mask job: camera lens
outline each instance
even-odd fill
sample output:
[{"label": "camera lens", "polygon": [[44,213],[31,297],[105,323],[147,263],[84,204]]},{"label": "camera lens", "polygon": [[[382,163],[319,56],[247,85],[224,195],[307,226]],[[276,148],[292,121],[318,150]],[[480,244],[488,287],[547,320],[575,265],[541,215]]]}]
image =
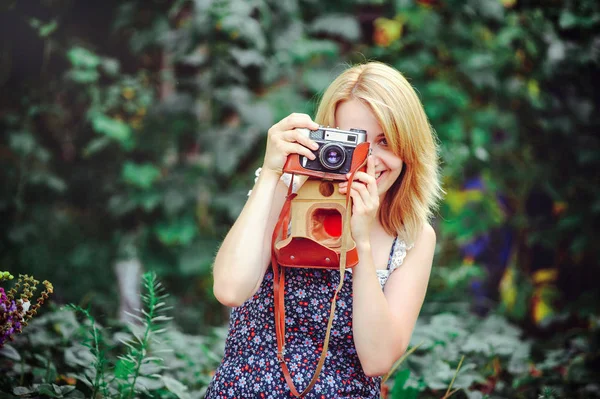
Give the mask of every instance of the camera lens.
[{"label": "camera lens", "polygon": [[332,170],[338,169],[344,164],[346,156],[344,149],[340,145],[332,143],[329,143],[322,147],[319,157],[322,165],[326,168]]}]

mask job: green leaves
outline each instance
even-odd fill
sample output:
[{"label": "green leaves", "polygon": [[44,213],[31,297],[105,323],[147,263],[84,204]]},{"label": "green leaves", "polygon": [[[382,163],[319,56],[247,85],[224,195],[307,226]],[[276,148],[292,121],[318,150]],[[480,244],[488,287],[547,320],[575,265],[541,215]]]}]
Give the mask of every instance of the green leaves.
[{"label": "green leaves", "polygon": [[156,226],[155,231],[157,236],[161,243],[168,246],[177,245],[188,245],[195,237],[198,233],[198,229],[193,218],[183,218],[177,220],[161,222]]},{"label": "green leaves", "polygon": [[322,34],[329,36],[337,37],[352,42],[357,41],[360,37],[360,27],[355,16],[348,14],[327,14],[316,18],[311,24],[309,30],[311,33]]},{"label": "green leaves", "polygon": [[339,47],[335,42],[328,40],[301,40],[293,44],[291,51],[296,62],[309,62],[312,58],[320,56],[331,57],[336,57],[339,52]]},{"label": "green leaves", "polygon": [[145,291],[142,295],[144,309],[139,309],[139,315],[130,315],[139,321],[141,325],[131,325],[133,335],[123,342],[127,347],[127,353],[120,358],[116,365],[115,374],[119,388],[121,399],[133,398],[136,393],[144,392],[162,387],[162,383],[156,376],[163,368],[162,364],[163,360],[159,357],[152,356],[152,346],[157,340],[160,334],[164,332],[164,323],[171,319],[164,314],[168,309],[165,304],[166,295],[161,283],[157,280],[156,273],[148,272],[142,276],[142,281]]},{"label": "green leaves", "polygon": [[394,379],[394,386],[392,390],[391,397],[393,399],[418,399],[419,390],[408,383],[411,375],[411,370],[407,368],[402,370],[397,373]]},{"label": "green leaves", "polygon": [[266,61],[264,56],[259,52],[255,50],[245,50],[237,48],[233,48],[229,50],[231,54],[236,60],[241,67],[256,66],[262,66]]},{"label": "green leaves", "polygon": [[82,399],[86,397],[79,391],[75,391],[76,387],[67,385],[60,386],[55,384],[42,384],[34,390],[29,390],[22,388],[13,393],[21,395],[32,393],[36,393],[51,398],[80,398]]},{"label": "green leaves", "polygon": [[48,23],[44,23],[36,18],[31,18],[29,21],[30,26],[37,30],[40,37],[44,38],[52,34],[58,27],[58,23],[56,19],[54,19]]},{"label": "green leaves", "polygon": [[90,117],[93,129],[98,133],[103,134],[119,143],[124,149],[128,150],[132,149],[134,145],[132,131],[128,125],[121,121],[109,117],[103,114],[95,113]]},{"label": "green leaves", "polygon": [[[511,369],[517,376],[528,370],[516,366],[519,361],[521,365],[529,355],[530,345],[521,339],[521,331],[508,323],[508,321],[498,316],[492,316],[482,319],[470,314],[454,314],[447,313],[436,315],[430,318],[427,323],[418,322],[410,342],[424,342],[406,361],[407,366],[397,373],[396,382],[401,384],[398,388],[394,387],[392,398],[413,397],[415,389],[420,393],[443,390],[447,390],[450,386],[464,390],[469,396],[471,387],[487,380],[489,363],[496,358],[511,364]],[[464,362],[460,359],[464,356]]]},{"label": "green leaves", "polygon": [[[512,265],[521,269],[515,284],[502,291],[501,297],[514,297],[505,311],[516,319],[526,320],[533,288],[525,271],[532,268],[530,251],[536,244],[559,251],[549,256],[567,267],[571,281],[595,281],[581,271],[595,270],[595,221],[600,213],[600,192],[593,183],[599,159],[593,78],[597,72],[598,1],[563,2],[548,8],[513,0],[451,1],[377,0],[337,1],[207,1],[143,2],[126,0],[105,10],[116,19],[86,19],[91,36],[64,29],[72,25],[69,2],[48,2],[39,16],[24,13],[22,20],[37,45],[3,49],[0,76],[10,76],[10,92],[14,99],[0,119],[7,133],[0,140],[0,174],[5,184],[0,204],[5,220],[3,261],[52,273],[68,301],[91,301],[108,316],[117,307],[112,291],[114,282],[109,267],[123,236],[135,236],[134,247],[146,269],[164,273],[190,306],[178,302],[178,315],[188,331],[195,331],[204,319],[217,324],[224,318],[211,293],[210,267],[216,248],[242,207],[263,154],[265,134],[271,125],[292,112],[313,113],[317,97],[347,62],[375,59],[398,67],[416,88],[440,141],[446,199],[435,222],[440,237],[430,294],[468,300],[471,284],[486,278],[484,258],[463,261],[460,248],[499,227],[508,229],[514,241]],[[512,397],[511,384],[527,389],[539,386],[539,379],[528,374],[529,360],[508,352],[538,354],[514,343],[512,334],[495,325],[480,333],[467,314],[464,319],[441,318],[431,323],[427,344],[416,355],[430,354],[426,362],[406,361],[412,368],[401,372],[405,398],[425,391],[424,372],[435,387],[445,385],[462,352],[468,354],[456,386],[477,386],[475,375],[506,383],[491,395]],[[160,387],[154,396],[186,397],[178,381],[196,388],[188,395],[199,398],[220,356],[217,349],[210,357],[199,349],[209,347],[205,339],[173,333],[174,341],[183,342],[171,359],[170,379],[140,377],[138,387]],[[399,36],[387,47],[374,45],[371,22],[381,17],[394,22]],[[527,199],[534,186],[549,196],[549,213],[541,223],[527,213]],[[55,348],[69,339],[66,323],[54,320],[63,335],[31,334],[33,343],[51,339]],[[119,375],[155,367],[154,361],[135,363],[130,359],[119,364]],[[10,56],[40,61],[43,71],[16,70]],[[559,364],[568,364],[566,353],[547,362],[543,373],[560,378]],[[573,356],[568,375],[585,380],[585,358]],[[485,191],[478,193],[464,191],[465,180],[483,175]],[[80,347],[67,352],[72,369],[86,362]],[[118,40],[128,40],[129,47],[105,45]],[[493,375],[495,358],[502,364],[501,374]],[[588,309],[599,301],[591,288]],[[46,371],[38,364],[31,366],[39,378]],[[48,394],[57,395],[49,379]],[[73,286],[72,275],[81,276]]]},{"label": "green leaves", "polygon": [[93,69],[97,67],[101,62],[100,57],[88,50],[84,48],[80,47],[73,47],[66,53],[67,57],[73,66],[77,68],[86,69]]},{"label": "green leaves", "polygon": [[172,393],[176,395],[177,398],[182,399],[193,399],[189,392],[188,388],[183,384],[177,380],[171,377],[164,375],[160,377],[166,389]]},{"label": "green leaves", "polygon": [[106,57],[102,57],[85,48],[76,46],[68,50],[66,56],[73,68],[67,72],[67,77],[79,84],[92,84],[97,82],[100,77],[100,70],[104,71],[109,76],[116,76],[119,71],[119,64],[117,60]]},{"label": "green leaves", "polygon": [[125,182],[135,187],[142,189],[149,189],[159,178],[161,174],[160,170],[150,163],[138,164],[129,161],[124,163],[122,171],[122,177]]}]

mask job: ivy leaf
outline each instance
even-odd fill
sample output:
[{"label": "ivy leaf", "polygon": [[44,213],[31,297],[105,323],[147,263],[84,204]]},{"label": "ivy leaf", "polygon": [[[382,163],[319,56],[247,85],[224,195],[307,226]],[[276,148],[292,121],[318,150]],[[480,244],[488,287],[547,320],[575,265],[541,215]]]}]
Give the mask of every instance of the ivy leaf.
[{"label": "ivy leaf", "polygon": [[267,132],[274,122],[274,117],[273,112],[269,105],[265,102],[259,102],[251,104],[240,104],[239,110],[244,121],[258,128],[263,132]]},{"label": "ivy leaf", "polygon": [[338,37],[353,42],[359,39],[361,34],[360,27],[357,20],[354,16],[345,14],[331,14],[317,18],[311,25],[310,30],[312,33],[325,34]]},{"label": "ivy leaf", "polygon": [[67,184],[64,180],[45,171],[33,171],[29,177],[29,181],[34,184],[42,184],[56,192],[62,193],[67,190]]},{"label": "ivy leaf", "polygon": [[90,141],[83,151],[83,157],[87,158],[102,150],[108,146],[113,141],[107,135],[102,137],[96,138]]},{"label": "ivy leaf", "polygon": [[309,61],[311,58],[319,56],[336,57],[339,53],[339,47],[335,42],[327,40],[298,40],[291,49],[291,52],[296,60],[297,61],[302,62]]},{"label": "ivy leaf", "polygon": [[573,27],[577,24],[578,20],[576,16],[570,11],[568,10],[564,10],[561,14],[559,19],[559,23],[560,27],[564,29],[568,29]]},{"label": "ivy leaf", "polygon": [[41,384],[38,388],[38,393],[41,394],[49,396],[47,397],[56,398],[62,398],[63,396],[62,390],[61,390],[60,386],[53,384]]},{"label": "ivy leaf", "polygon": [[33,389],[21,386],[18,386],[13,389],[13,393],[18,396],[23,396],[31,394],[35,392],[35,390]]},{"label": "ivy leaf", "polygon": [[403,390],[405,389],[405,385],[410,376],[410,369],[406,368],[397,372],[397,373],[394,380],[394,392],[396,392],[396,386],[398,391]]},{"label": "ivy leaf", "polygon": [[164,376],[160,376],[165,386],[170,392],[174,394],[180,399],[191,399],[190,393],[188,391],[188,387],[183,384],[177,380],[168,376],[162,375]]},{"label": "ivy leaf", "polygon": [[445,362],[440,360],[436,360],[426,372],[425,371],[423,376],[429,388],[434,389],[445,389],[454,376],[456,372]]},{"label": "ivy leaf", "polygon": [[10,134],[9,139],[9,144],[10,148],[18,154],[25,156],[31,154],[37,146],[34,136],[28,132],[15,132]]},{"label": "ivy leaf", "polygon": [[50,22],[45,24],[41,21],[36,18],[31,18],[29,21],[29,25],[33,28],[37,30],[39,36],[43,38],[48,36],[55,31],[58,26],[57,21],[53,20]]},{"label": "ivy leaf", "polygon": [[505,12],[504,7],[500,1],[494,0],[488,0],[484,1],[477,1],[470,4],[476,5],[479,9],[479,11],[483,17],[492,19],[497,21],[501,21],[504,17]]},{"label": "ivy leaf", "polygon": [[46,37],[53,33],[57,28],[58,24],[56,20],[52,20],[51,22],[43,25],[39,27],[39,33],[40,37]]},{"label": "ivy leaf", "polygon": [[115,77],[118,75],[120,69],[120,65],[118,60],[110,58],[104,58],[102,61],[102,69],[109,75]]},{"label": "ivy leaf", "polygon": [[137,204],[142,207],[145,211],[150,212],[154,210],[161,202],[164,199],[160,192],[144,191],[131,196],[131,199]]},{"label": "ivy leaf", "polygon": [[81,345],[70,347],[65,349],[64,356],[65,363],[73,367],[89,367],[94,362],[95,358],[88,348]]},{"label": "ivy leaf", "polygon": [[261,66],[265,64],[265,59],[263,55],[259,52],[255,50],[247,50],[236,48],[230,49],[230,53],[236,60],[241,67],[256,66]]},{"label": "ivy leaf", "polygon": [[155,232],[159,240],[164,244],[169,246],[180,245],[187,245],[197,236],[198,230],[195,221],[192,217],[182,219],[169,222],[163,222],[158,224],[155,228]]},{"label": "ivy leaf", "polygon": [[97,71],[92,69],[90,70],[84,70],[76,69],[68,72],[67,74],[67,78],[72,80],[75,82],[83,84],[96,82],[99,79],[100,75]]},{"label": "ivy leaf", "polygon": [[0,355],[12,360],[17,361],[17,362],[21,361],[21,357],[18,351],[12,346],[8,344],[6,344],[1,348],[0,349]]},{"label": "ivy leaf", "polygon": [[87,69],[93,69],[97,67],[101,62],[100,57],[88,50],[84,48],[80,47],[72,47],[67,53],[67,57],[73,66],[78,68]]},{"label": "ivy leaf", "polygon": [[[396,12],[401,12],[414,6],[414,0],[394,0]],[[382,1],[379,3],[383,4],[386,2]]]},{"label": "ivy leaf", "polygon": [[149,189],[160,176],[161,174],[160,170],[150,163],[138,164],[131,162],[126,162],[123,167],[122,172],[122,177],[124,181],[136,187],[143,189]]},{"label": "ivy leaf", "polygon": [[179,270],[181,274],[185,276],[198,275],[202,275],[210,272],[214,257],[220,241],[208,238],[203,238],[186,247],[182,252],[179,258]]},{"label": "ivy leaf", "polygon": [[95,113],[91,118],[92,127],[97,132],[105,135],[119,142],[122,147],[129,150],[133,147],[133,142],[132,131],[129,125],[121,121],[109,117],[100,113]]},{"label": "ivy leaf", "polygon": [[332,80],[332,74],[330,70],[316,69],[307,69],[304,73],[302,77],[302,81],[306,88],[315,93],[319,93],[325,89],[329,84]]}]

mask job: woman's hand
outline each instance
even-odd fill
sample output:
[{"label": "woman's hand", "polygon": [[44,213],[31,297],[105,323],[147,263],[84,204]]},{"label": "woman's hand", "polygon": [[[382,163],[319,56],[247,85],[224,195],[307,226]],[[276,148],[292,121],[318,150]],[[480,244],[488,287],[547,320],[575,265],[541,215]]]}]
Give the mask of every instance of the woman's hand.
[{"label": "woman's hand", "polygon": [[[367,172],[356,172],[352,185],[350,194],[353,201],[352,209],[351,226],[352,236],[357,245],[366,244],[370,242],[370,232],[372,224],[376,217],[379,206],[379,198],[374,170],[375,170],[373,156],[369,155],[367,162]],[[339,184],[339,193],[346,195],[348,187],[348,181]],[[346,178],[349,178],[349,173]]]},{"label": "woman's hand", "polygon": [[293,130],[297,128],[306,128],[315,130],[320,126],[307,115],[303,114],[293,113],[276,124],[269,128],[265,155],[262,169],[275,172],[281,175],[288,155],[293,154],[298,154],[314,160],[315,156],[309,149],[315,150],[318,149],[318,144],[298,131]]}]

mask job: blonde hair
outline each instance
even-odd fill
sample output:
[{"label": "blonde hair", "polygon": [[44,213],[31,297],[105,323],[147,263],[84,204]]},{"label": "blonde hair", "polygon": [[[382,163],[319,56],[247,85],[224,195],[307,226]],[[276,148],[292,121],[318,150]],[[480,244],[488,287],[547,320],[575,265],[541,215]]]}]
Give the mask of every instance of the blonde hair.
[{"label": "blonde hair", "polygon": [[425,224],[429,222],[443,192],[440,185],[438,167],[438,142],[425,114],[423,107],[414,89],[400,72],[391,67],[379,62],[371,62],[351,67],[340,74],[324,92],[317,110],[315,121],[322,125],[335,126],[335,113],[339,103],[356,98],[369,106],[382,128],[390,148],[404,163],[401,175],[387,192],[380,206],[378,217],[380,222],[388,234],[399,235],[413,243]]}]

